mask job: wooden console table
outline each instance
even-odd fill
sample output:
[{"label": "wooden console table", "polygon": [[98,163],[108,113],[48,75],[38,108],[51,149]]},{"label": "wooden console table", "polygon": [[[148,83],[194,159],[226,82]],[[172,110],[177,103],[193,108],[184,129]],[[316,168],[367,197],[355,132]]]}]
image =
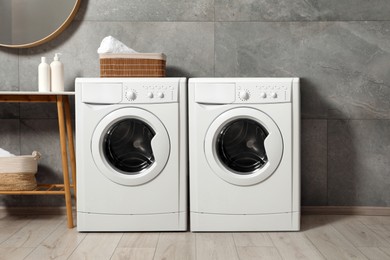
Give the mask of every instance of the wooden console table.
[{"label": "wooden console table", "polygon": [[[66,206],[68,228],[74,228],[72,211],[71,188],[73,189],[75,199],[76,197],[76,165],[73,135],[70,110],[69,97],[76,94],[73,92],[28,92],[10,91],[6,92],[2,91],[0,94],[0,102],[30,102],[41,103],[52,102],[57,104],[60,143],[64,184],[39,184],[35,190],[29,191],[0,191],[0,194],[15,195],[64,195]],[[69,155],[72,177],[72,183],[70,179],[68,165],[68,155]]]}]

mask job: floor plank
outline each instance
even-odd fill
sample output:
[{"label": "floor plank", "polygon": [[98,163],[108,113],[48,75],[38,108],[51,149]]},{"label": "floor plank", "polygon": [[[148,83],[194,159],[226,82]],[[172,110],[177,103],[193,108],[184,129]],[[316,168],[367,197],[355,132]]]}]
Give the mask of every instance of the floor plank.
[{"label": "floor plank", "polygon": [[101,260],[110,259],[114,252],[123,234],[121,233],[89,233],[79,245],[76,249],[71,255],[68,259],[75,260],[89,259],[93,260],[97,259]]},{"label": "floor plank", "polygon": [[355,218],[359,220],[361,222],[366,225],[375,225],[390,226],[390,216],[355,216]]},{"label": "floor plank", "polygon": [[31,218],[24,216],[6,216],[0,219],[0,231],[1,229],[0,236],[0,244],[9,238],[14,234],[21,229],[31,221]]},{"label": "floor plank", "polygon": [[122,237],[119,243],[118,247],[131,248],[156,248],[160,234],[158,233],[125,233]]},{"label": "floor plank", "polygon": [[195,234],[188,232],[171,232],[169,233],[162,233],[160,234],[157,246],[155,253],[154,259],[167,259],[171,260],[175,259],[179,260],[192,259],[196,259],[195,254]]},{"label": "floor plank", "polygon": [[50,259],[57,259],[55,260],[63,259],[67,259],[72,253],[75,249],[85,237],[87,235],[84,233],[78,233],[76,229],[68,229],[65,221],[63,221],[59,227],[48,237],[29,255],[26,258],[26,260],[30,260],[37,259],[35,260]]},{"label": "floor plank", "polygon": [[135,260],[153,260],[155,251],[155,248],[130,248],[120,247],[115,250],[111,258],[111,260],[130,260],[128,259]]},{"label": "floor plank", "polygon": [[252,232],[254,233],[233,233],[234,242],[237,247],[246,247],[250,246],[265,247],[273,246],[273,244],[268,234],[266,233],[258,233]]},{"label": "floor plank", "polygon": [[386,241],[387,244],[390,245],[390,217],[386,216],[358,216],[359,221],[361,222],[380,237],[382,240]]},{"label": "floor plank", "polygon": [[390,260],[390,248],[380,248],[388,257]]},{"label": "floor plank", "polygon": [[390,243],[388,243],[379,236],[360,221],[359,222],[359,217],[355,216],[349,216],[342,218],[337,217],[339,216],[330,216],[329,218],[333,226],[356,247],[390,247]]},{"label": "floor plank", "polygon": [[35,248],[31,247],[27,248],[28,247],[19,247],[17,248],[0,248],[0,260],[18,260],[23,259]]},{"label": "floor plank", "polygon": [[308,259],[312,260],[317,259],[324,259],[318,251],[312,244],[304,235],[303,233],[288,232],[281,232],[279,233],[271,233],[269,234],[275,246],[281,255],[285,259]]},{"label": "floor plank", "polygon": [[277,249],[274,247],[243,246],[238,246],[237,249],[238,255],[240,260],[259,260],[263,259],[266,260],[277,260],[282,259]]},{"label": "floor plank", "polygon": [[373,260],[381,260],[390,259],[390,256],[388,255],[383,251],[379,248],[373,247],[360,247],[358,248],[368,259]]},{"label": "floor plank", "polygon": [[326,259],[367,259],[358,249],[339,232],[331,225],[332,221],[338,221],[335,219],[331,219],[327,216],[316,216],[306,216],[303,223],[304,229],[304,233],[314,245],[321,253]]},{"label": "floor plank", "polygon": [[237,251],[234,242],[233,235],[230,233],[196,233],[196,253],[197,259],[201,260],[207,260],[211,259],[216,260],[233,260],[239,259]]},{"label": "floor plank", "polygon": [[61,215],[61,217],[50,215],[40,216],[34,216],[28,224],[24,225],[20,230],[15,233],[0,245],[0,247],[36,247],[49,235],[64,221],[65,217]]},{"label": "floor plank", "polygon": [[160,234],[158,233],[124,233],[111,259],[120,260],[130,259],[135,260],[153,260],[155,252],[159,238]]}]

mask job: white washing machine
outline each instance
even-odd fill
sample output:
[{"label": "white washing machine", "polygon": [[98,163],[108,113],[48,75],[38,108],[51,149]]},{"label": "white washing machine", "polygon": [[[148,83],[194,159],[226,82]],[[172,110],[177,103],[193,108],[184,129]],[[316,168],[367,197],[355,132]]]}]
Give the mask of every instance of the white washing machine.
[{"label": "white washing machine", "polygon": [[76,78],[76,122],[77,164],[77,227],[79,231],[155,231],[186,230],[187,193],[186,184],[187,180],[186,107],[186,78]]},{"label": "white washing machine", "polygon": [[300,226],[300,115],[299,78],[191,78],[189,82],[189,146],[191,231],[276,231],[299,230]]}]

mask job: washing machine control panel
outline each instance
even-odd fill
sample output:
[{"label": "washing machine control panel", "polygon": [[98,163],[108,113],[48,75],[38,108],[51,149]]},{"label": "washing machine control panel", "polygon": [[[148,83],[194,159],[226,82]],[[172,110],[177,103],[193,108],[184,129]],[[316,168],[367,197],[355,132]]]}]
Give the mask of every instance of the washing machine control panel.
[{"label": "washing machine control panel", "polygon": [[123,96],[122,103],[171,103],[178,102],[178,91],[179,85],[176,83],[157,83],[153,84],[152,82],[148,82],[147,84],[143,83],[134,83],[129,84],[123,84]]},{"label": "washing machine control panel", "polygon": [[282,103],[291,101],[291,84],[285,83],[272,82],[267,83],[266,82],[262,83],[236,83],[236,96],[235,103]]}]

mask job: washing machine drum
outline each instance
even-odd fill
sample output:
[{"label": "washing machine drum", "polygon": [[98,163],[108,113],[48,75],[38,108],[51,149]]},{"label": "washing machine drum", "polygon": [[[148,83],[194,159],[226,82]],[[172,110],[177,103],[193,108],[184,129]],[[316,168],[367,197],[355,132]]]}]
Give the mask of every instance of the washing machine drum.
[{"label": "washing machine drum", "polygon": [[219,158],[228,168],[233,170],[236,174],[250,174],[263,167],[268,161],[267,154],[265,150],[264,143],[265,140],[268,135],[268,131],[259,123],[251,119],[237,119],[225,125],[218,136],[216,143],[217,154]]},{"label": "washing machine drum", "polygon": [[170,143],[169,136],[162,122],[154,115],[146,110],[135,108],[123,108],[110,113],[101,120],[94,131],[91,141],[91,147],[93,158],[97,167],[104,176],[119,184],[126,185],[140,185],[148,182],[160,174],[164,168],[168,160],[170,152]]},{"label": "washing machine drum", "polygon": [[151,145],[151,141],[155,135],[155,132],[149,125],[142,121],[137,119],[125,119],[116,123],[110,127],[104,137],[103,144],[103,150],[106,160],[117,170],[130,175],[138,174],[152,165],[155,161],[153,151]]},{"label": "washing machine drum", "polygon": [[274,121],[266,114],[258,110],[250,108],[237,108],[228,111],[222,114],[215,119],[210,126],[205,137],[204,148],[206,157],[209,164],[213,171],[222,179],[232,184],[245,186],[256,184],[265,180],[273,174],[279,165],[283,154],[283,140],[279,129]]}]

